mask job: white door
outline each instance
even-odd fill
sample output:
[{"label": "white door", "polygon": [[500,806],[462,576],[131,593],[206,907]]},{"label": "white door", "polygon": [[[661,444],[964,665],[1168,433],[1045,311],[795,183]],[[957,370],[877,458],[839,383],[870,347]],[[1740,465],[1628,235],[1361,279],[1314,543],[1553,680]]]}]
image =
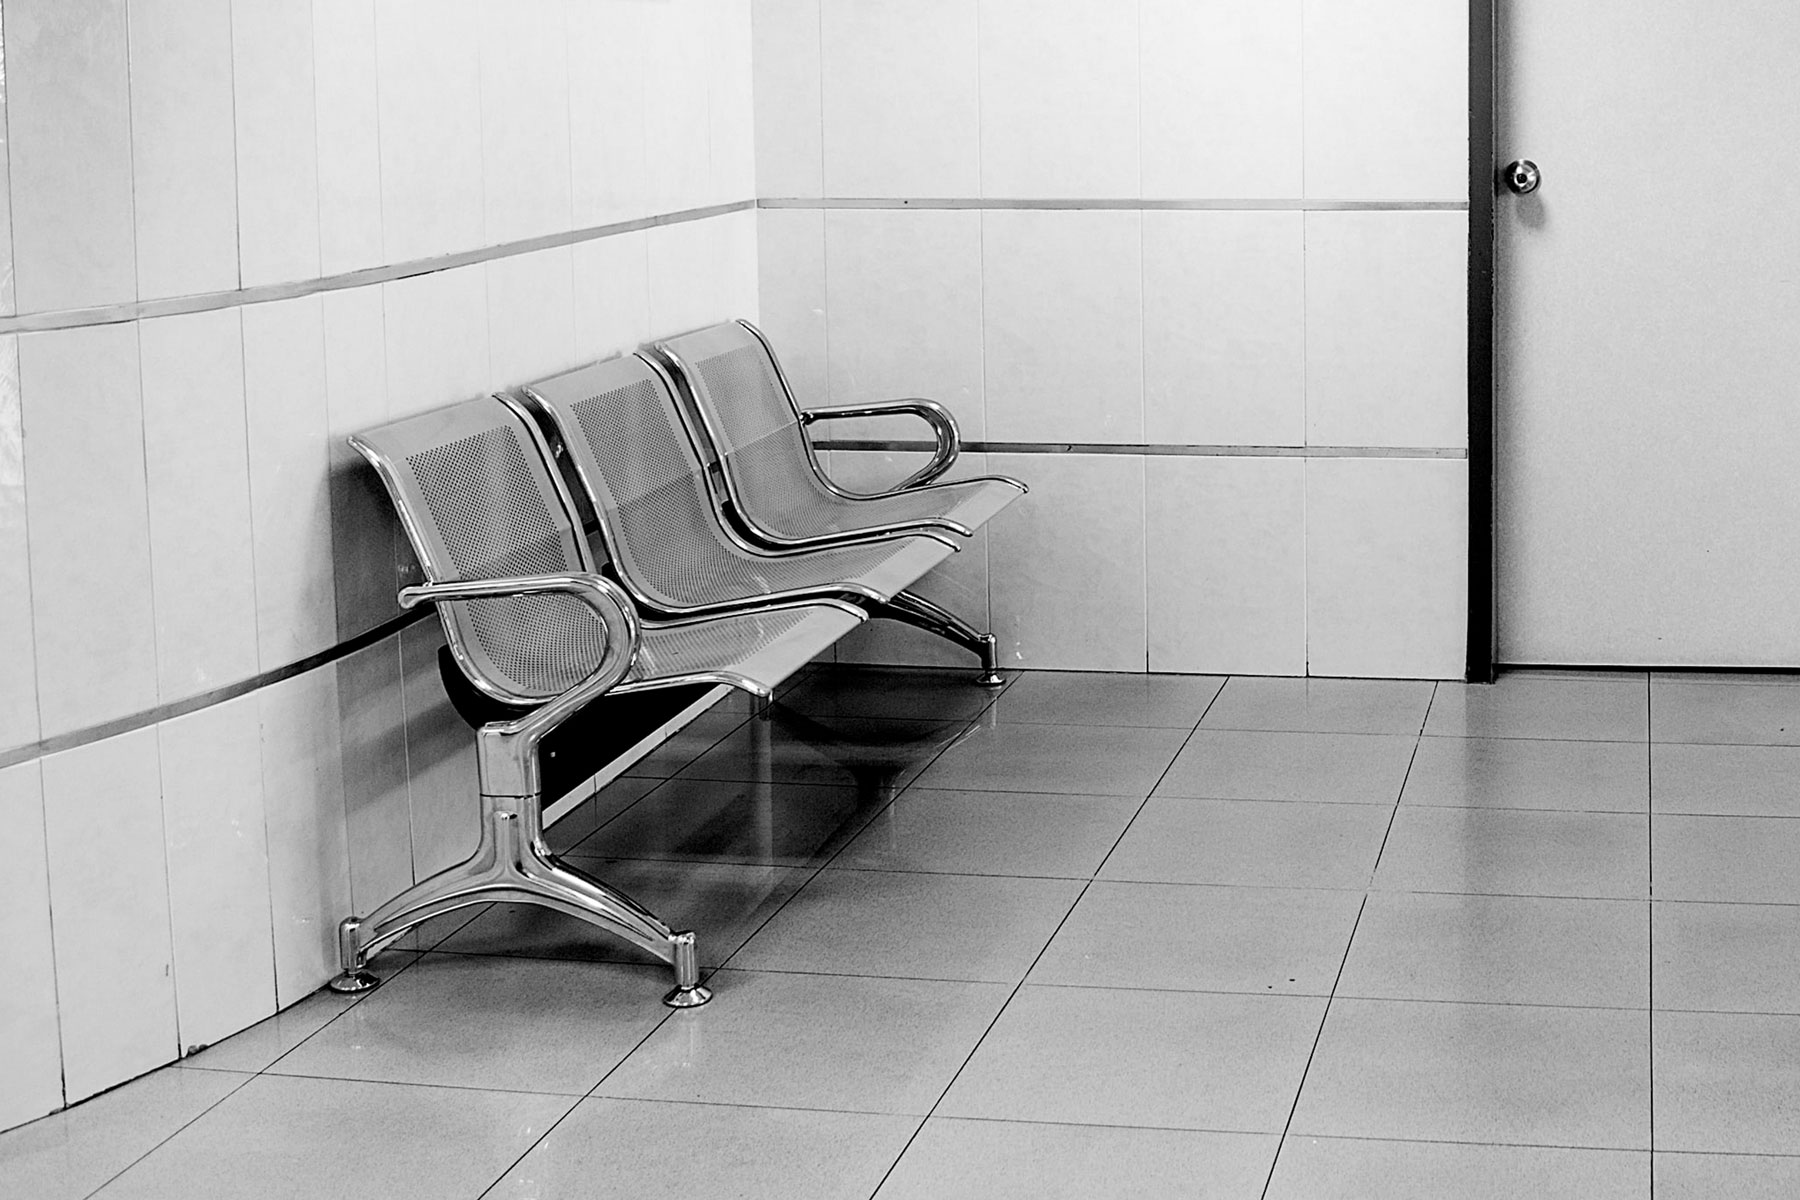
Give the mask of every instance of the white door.
[{"label": "white door", "polygon": [[1496,574],[1499,660],[1503,663],[1800,666],[1800,4],[1793,0],[1498,0],[1496,157],[1535,161],[1542,187],[1529,197],[1502,192],[1496,204]]}]

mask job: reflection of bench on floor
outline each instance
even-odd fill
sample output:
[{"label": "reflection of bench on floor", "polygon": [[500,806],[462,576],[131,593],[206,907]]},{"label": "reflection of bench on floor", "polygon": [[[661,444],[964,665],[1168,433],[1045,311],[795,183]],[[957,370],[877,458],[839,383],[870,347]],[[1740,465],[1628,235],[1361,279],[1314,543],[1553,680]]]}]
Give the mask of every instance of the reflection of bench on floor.
[{"label": "reflection of bench on floor", "polygon": [[[479,846],[467,860],[414,885],[368,915],[341,922],[339,992],[377,986],[367,960],[422,921],[472,904],[507,900],[541,905],[604,928],[672,964],[676,985],[664,1002],[680,1008],[705,1003],[692,932],[676,932],[621,893],[555,858],[543,841],[544,820],[592,789],[735,687],[766,703],[782,681],[870,615],[899,619],[938,633],[981,654],[984,683],[999,683],[992,639],[904,589],[953,551],[972,525],[1024,490],[1012,481],[977,481],[989,499],[974,511],[956,502],[947,521],[843,496],[844,513],[815,519],[812,535],[766,538],[745,511],[767,517],[734,477],[679,415],[675,380],[648,355],[598,363],[524,389],[522,396],[472,400],[356,436],[351,443],[377,467],[423,568],[426,584],[401,591],[401,604],[435,603],[447,636],[440,664],[457,712],[476,727],[482,827]],[[584,536],[577,499],[556,459],[559,446],[597,520],[597,545]],[[801,434],[795,448],[816,473],[816,460]]]}]

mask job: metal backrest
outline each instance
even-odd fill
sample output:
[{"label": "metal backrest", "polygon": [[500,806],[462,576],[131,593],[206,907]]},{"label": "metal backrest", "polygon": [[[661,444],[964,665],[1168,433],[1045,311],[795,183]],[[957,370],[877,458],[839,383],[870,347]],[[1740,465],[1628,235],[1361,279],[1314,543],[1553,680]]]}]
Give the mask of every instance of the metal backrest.
[{"label": "metal backrest", "polygon": [[679,369],[719,454],[729,455],[781,434],[804,440],[800,427],[800,415],[773,354],[754,327],[743,321],[730,321],[654,343],[653,349]]},{"label": "metal backrest", "polygon": [[682,608],[707,591],[708,580],[694,577],[716,563],[725,539],[708,490],[698,448],[680,415],[672,382],[659,365],[635,355],[610,359],[534,383],[521,391],[553,423],[594,506],[610,553],[626,586],[641,598],[661,607]]},{"label": "metal backrest", "polygon": [[[353,436],[350,443],[374,465],[387,488],[429,583],[592,571],[594,566],[584,540],[576,536],[568,497],[529,430],[516,413],[494,398],[482,398],[400,421]],[[588,676],[604,652],[604,630],[591,610],[574,596],[546,595],[438,604],[453,655],[476,687],[496,698],[515,703],[539,702],[554,697]]]}]

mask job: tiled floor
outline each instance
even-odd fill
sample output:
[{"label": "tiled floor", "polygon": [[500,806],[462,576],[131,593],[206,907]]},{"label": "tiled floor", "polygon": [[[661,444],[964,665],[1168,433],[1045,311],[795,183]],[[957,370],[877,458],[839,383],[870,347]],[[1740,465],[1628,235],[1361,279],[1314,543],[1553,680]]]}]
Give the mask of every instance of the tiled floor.
[{"label": "tiled floor", "polygon": [[630,948],[538,910],[498,907],[450,920],[409,952],[378,960],[391,981],[358,1003],[321,993],[261,1027],[60,1115],[0,1136],[0,1194],[24,1198],[217,1196],[930,1198],[1005,1197],[1755,1198],[1800,1196],[1800,682],[1763,679],[1516,673],[1493,685],[1026,673],[993,702],[959,675],[820,667],[789,690],[769,727],[759,783],[759,726],[713,714],[557,829],[572,855],[700,937],[717,1000],[695,1012],[660,1007],[667,972]]}]

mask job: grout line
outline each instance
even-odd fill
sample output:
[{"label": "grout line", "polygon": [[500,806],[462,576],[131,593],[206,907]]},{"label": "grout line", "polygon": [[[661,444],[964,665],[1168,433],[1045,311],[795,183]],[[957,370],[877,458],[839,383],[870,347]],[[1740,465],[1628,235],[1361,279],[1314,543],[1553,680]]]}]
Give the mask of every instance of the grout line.
[{"label": "grout line", "polygon": [[[176,1137],[247,1086],[257,1075],[245,1074],[240,1083],[203,1109],[128,1163],[93,1190],[84,1194],[88,1197],[96,1195]],[[103,1092],[87,1099],[94,1099],[107,1093]],[[214,1074],[223,1074],[223,1072],[214,1072]]]}]

